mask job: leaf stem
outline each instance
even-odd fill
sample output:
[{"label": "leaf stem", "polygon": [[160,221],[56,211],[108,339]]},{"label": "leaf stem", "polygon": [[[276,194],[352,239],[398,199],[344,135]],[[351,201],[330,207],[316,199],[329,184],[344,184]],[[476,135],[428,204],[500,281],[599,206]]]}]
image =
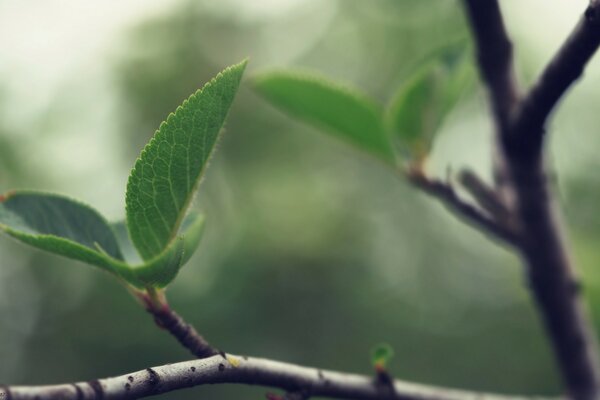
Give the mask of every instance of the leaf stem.
[{"label": "leaf stem", "polygon": [[467,222],[476,227],[483,233],[492,238],[503,242],[515,247],[519,247],[521,243],[517,231],[503,221],[494,219],[478,207],[460,198],[451,184],[428,176],[421,169],[409,169],[404,172],[406,178],[411,184],[425,193],[439,200],[450,211]]}]

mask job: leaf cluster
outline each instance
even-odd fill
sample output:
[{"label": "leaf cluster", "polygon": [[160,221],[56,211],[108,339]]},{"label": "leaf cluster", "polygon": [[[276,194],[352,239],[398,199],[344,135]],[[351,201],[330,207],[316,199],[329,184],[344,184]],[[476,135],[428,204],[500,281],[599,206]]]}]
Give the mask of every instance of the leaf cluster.
[{"label": "leaf cluster", "polygon": [[182,266],[189,260],[200,241],[205,219],[202,214],[189,208],[218,139],[228,112],[239,86],[246,65],[244,61],[226,69],[186,100],[161,125],[136,162],[129,176],[126,193],[126,223],[111,224],[96,210],[78,201],[60,195],[23,190],[12,191],[0,197],[0,229],[9,235],[29,245],[98,267],[112,274],[132,288],[152,290],[165,287],[173,280]]},{"label": "leaf cluster", "polygon": [[394,166],[405,159],[414,167],[420,168],[432,149],[435,137],[446,117],[459,101],[474,74],[470,63],[466,62],[467,48],[464,40],[441,47],[420,61],[409,78],[398,87],[385,107],[359,90],[312,73],[284,70],[265,72],[254,79],[255,90],[276,106],[292,115],[315,125],[385,162]]}]

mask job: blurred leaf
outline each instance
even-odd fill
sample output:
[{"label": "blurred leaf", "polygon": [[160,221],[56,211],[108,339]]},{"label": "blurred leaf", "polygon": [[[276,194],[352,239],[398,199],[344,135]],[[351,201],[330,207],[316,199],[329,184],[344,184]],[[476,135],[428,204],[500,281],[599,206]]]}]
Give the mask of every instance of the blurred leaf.
[{"label": "blurred leaf", "polygon": [[465,60],[466,49],[463,41],[447,46],[427,57],[420,67],[406,83],[402,85],[393,97],[388,107],[385,118],[386,126],[404,151],[417,160],[425,157],[431,148],[435,135],[441,126],[445,118],[458,102],[464,90],[473,74],[470,66]]},{"label": "blurred leaf", "polygon": [[376,368],[381,368],[385,369],[386,366],[393,356],[394,352],[393,348],[387,343],[381,343],[372,349],[371,355],[371,359],[373,364]]},{"label": "blurred leaf", "polygon": [[311,122],[319,126],[390,163],[394,163],[395,158],[391,145],[382,125],[382,112],[379,106],[365,95],[357,91],[317,76],[284,71],[278,71],[264,74],[255,79],[254,84],[257,91],[274,104],[293,115]]},{"label": "blurred leaf", "polygon": [[127,223],[132,241],[144,260],[151,259],[162,252],[175,238],[213,150],[227,114],[238,88],[246,63],[243,61],[224,70],[197,92],[191,96],[172,114],[163,122],[153,138],[142,152],[132,171],[128,182],[126,199]]}]

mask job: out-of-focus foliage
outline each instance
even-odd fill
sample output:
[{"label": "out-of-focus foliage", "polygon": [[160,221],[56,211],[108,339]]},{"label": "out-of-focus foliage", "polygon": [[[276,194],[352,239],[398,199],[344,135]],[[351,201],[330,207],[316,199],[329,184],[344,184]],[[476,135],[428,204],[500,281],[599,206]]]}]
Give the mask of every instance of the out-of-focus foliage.
[{"label": "out-of-focus foliage", "polygon": [[366,96],[357,91],[313,75],[296,72],[281,71],[266,73],[255,80],[254,85],[259,92],[276,105],[296,116],[303,118],[329,130],[363,150],[370,152],[387,162],[394,163],[395,157],[388,136],[383,128],[381,107],[376,104]]},{"label": "out-of-focus foliage", "polygon": [[374,366],[377,370],[384,370],[391,359],[392,359],[394,352],[391,346],[387,344],[383,343],[378,345],[372,350],[371,355],[371,359]]},{"label": "out-of-focus foliage", "polygon": [[380,105],[359,91],[311,74],[288,71],[266,72],[254,80],[254,88],[275,105],[297,117],[304,119],[338,135],[364,150],[393,165],[396,160],[396,152],[392,143],[398,143],[401,151],[413,164],[421,166],[431,150],[435,134],[440,128],[445,117],[453,110],[472,76],[472,69],[467,60],[464,41],[447,45],[428,56],[415,73],[403,84],[390,101],[384,118]]},{"label": "out-of-focus foliage", "polygon": [[[369,351],[376,343],[388,342],[396,351],[387,368],[393,376],[428,383],[511,393],[556,394],[559,384],[543,329],[527,293],[518,259],[450,217],[441,206],[411,189],[379,163],[281,114],[243,84],[197,202],[207,216],[203,244],[166,293],[173,306],[218,348],[323,367],[372,374]],[[86,67],[72,74],[70,90],[58,90],[46,115],[20,105],[32,122],[30,129],[18,131],[0,121],[0,188],[35,187],[69,193],[101,205],[116,198],[114,209],[122,210],[123,187],[137,155],[166,114],[223,66],[249,55],[251,73],[272,68],[308,68],[360,88],[383,104],[415,72],[415,64],[452,38],[469,34],[457,2],[442,0],[283,0],[276,2],[235,0],[174,2],[166,13],[138,24],[113,43],[110,52],[97,55],[92,64],[112,67],[108,81],[116,124],[105,121],[95,99],[74,96],[92,85]],[[7,240],[1,240],[0,285],[0,359],[0,381],[19,384],[86,380],[189,358],[111,278]],[[599,262],[600,221],[597,211],[600,195],[596,153],[600,140],[595,127],[598,66],[593,63],[585,78],[557,114],[552,131],[552,156],[562,208],[566,210],[576,258],[583,268],[585,292],[596,320],[600,322]],[[429,163],[432,173],[443,174],[448,166],[468,165],[479,171],[488,170],[491,131],[484,94],[479,90],[466,98],[443,120]],[[264,389],[220,386],[198,388],[162,396],[169,399],[217,398],[221,399],[262,398]],[[530,26],[523,28],[514,13],[508,15],[518,48],[536,64],[522,66],[535,71],[549,55],[528,47]],[[64,145],[81,140],[91,149],[111,148],[116,158],[102,160],[90,150],[82,156]],[[85,129],[65,129],[68,120],[94,115],[98,136]],[[12,115],[17,105],[5,96],[0,108],[1,116]],[[103,165],[93,172],[103,178],[89,179],[88,165]],[[64,159],[78,159],[79,167],[66,170]],[[505,3],[508,10],[526,2]]]},{"label": "out-of-focus foliage", "polygon": [[454,109],[473,75],[472,60],[467,57],[464,40],[444,47],[427,58],[414,74],[404,83],[393,97],[389,105],[386,117],[387,126],[403,151],[416,159],[426,157],[431,149],[435,134],[440,128],[447,115]]}]

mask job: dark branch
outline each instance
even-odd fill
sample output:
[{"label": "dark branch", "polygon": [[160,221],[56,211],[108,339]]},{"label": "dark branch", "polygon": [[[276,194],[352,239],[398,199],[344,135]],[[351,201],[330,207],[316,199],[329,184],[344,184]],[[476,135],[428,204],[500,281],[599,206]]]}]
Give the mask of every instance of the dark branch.
[{"label": "dark branch", "polygon": [[528,267],[529,283],[546,325],[569,395],[575,399],[591,400],[600,397],[599,371],[595,346],[589,322],[583,310],[574,271],[560,227],[543,162],[543,147],[544,127],[551,111],[566,90],[581,74],[585,65],[600,43],[600,1],[593,0],[581,21],[524,100],[518,103],[512,70],[512,56],[497,0],[464,0],[475,37],[479,55],[480,69],[490,91],[493,109],[500,128],[497,132],[500,160],[515,199],[514,209],[519,223],[522,245],[520,249]]},{"label": "dark branch", "polygon": [[505,138],[505,145],[509,156],[522,160],[539,158],[542,147],[542,142],[544,135],[544,126],[551,112],[561,97],[576,80],[582,75],[584,68],[596,51],[600,43],[600,1],[594,1],[589,6],[580,20],[578,25],[548,65],[521,104],[516,113],[511,134]]},{"label": "dark branch", "polygon": [[407,172],[407,179],[417,188],[441,201],[450,211],[479,229],[480,231],[494,239],[499,239],[504,242],[513,246],[518,246],[519,241],[516,233],[511,229],[500,221],[495,220],[473,205],[462,200],[456,193],[454,189],[449,183],[430,178],[417,170]]},{"label": "dark branch", "polygon": [[462,170],[459,174],[458,179],[461,184],[471,195],[476,200],[478,205],[492,215],[496,221],[503,221],[509,225],[512,218],[511,212],[495,190],[482,181],[477,174],[469,170]]},{"label": "dark branch", "polygon": [[135,294],[142,302],[149,313],[153,316],[156,323],[159,327],[167,331],[184,347],[190,351],[190,353],[199,358],[206,358],[220,353],[214,348],[196,331],[194,327],[183,320],[175,311],[171,309],[162,292],[151,291],[150,293],[142,292]]},{"label": "dark branch", "polygon": [[115,377],[85,382],[43,386],[16,386],[0,387],[0,400],[126,400],[146,397],[201,385],[231,383],[255,385],[281,389],[291,393],[301,393],[305,396],[316,396],[343,399],[413,400],[517,400],[523,397],[504,396],[436,387],[405,382],[397,380],[393,382],[394,391],[383,390],[372,377],[316,369],[264,359],[243,357],[228,355],[224,359],[221,355],[199,360],[188,361],[151,368]]},{"label": "dark branch", "polygon": [[[502,137],[506,136],[510,128],[512,115],[519,100],[519,91],[516,81],[513,63],[513,46],[506,31],[499,4],[497,0],[463,0],[475,42],[480,74],[487,87],[494,119],[496,133],[495,140],[500,143]],[[506,162],[499,149],[494,149],[494,169],[493,173],[498,193],[505,201],[512,198],[510,191],[510,179]]]},{"label": "dark branch", "polygon": [[523,229],[523,254],[529,266],[530,284],[540,307],[558,359],[560,367],[572,397],[582,399],[596,399],[600,394],[599,369],[595,342],[590,324],[579,296],[579,284],[561,229],[553,198],[544,169],[543,150],[544,128],[551,111],[568,88],[582,73],[585,66],[600,44],[600,2],[594,1],[588,8],[576,28],[547,67],[540,78],[519,106],[510,132],[503,139],[505,157],[509,165],[517,199],[517,209]]},{"label": "dark branch", "polygon": [[513,49],[512,44],[507,34],[501,14],[499,4],[496,0],[464,0],[465,6],[476,46],[481,75],[488,88],[496,122],[500,131],[504,131],[508,128],[511,114],[518,99],[518,91],[514,76],[513,63]]}]

